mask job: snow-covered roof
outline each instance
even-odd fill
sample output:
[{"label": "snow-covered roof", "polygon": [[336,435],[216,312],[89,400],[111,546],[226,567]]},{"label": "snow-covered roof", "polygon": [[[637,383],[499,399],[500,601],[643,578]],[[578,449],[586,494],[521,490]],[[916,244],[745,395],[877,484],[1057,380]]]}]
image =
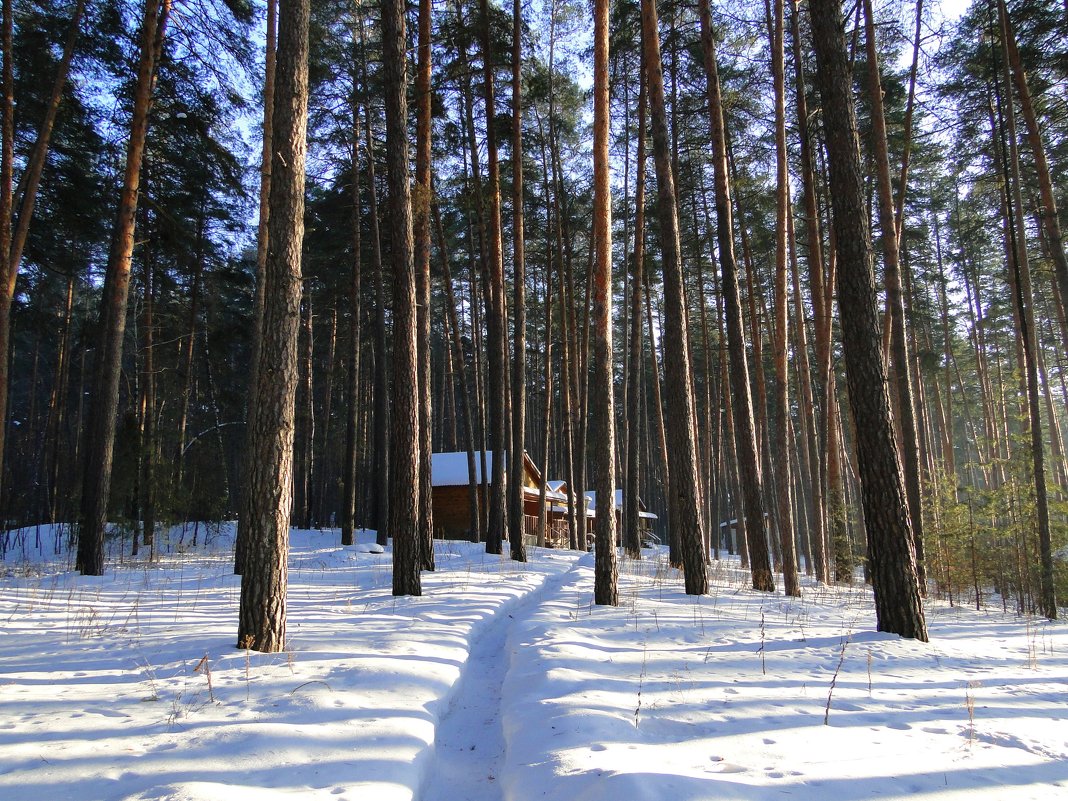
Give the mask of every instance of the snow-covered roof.
[{"label": "snow-covered roof", "polygon": [[566,485],[566,481],[562,480],[552,480],[546,482],[546,486],[550,491],[563,493],[565,491]]},{"label": "snow-covered roof", "polygon": [[[432,486],[465,486],[470,483],[466,450],[457,452],[440,452],[431,454]],[[481,452],[475,452],[475,482],[481,484]],[[551,501],[567,501],[566,495],[547,488],[546,498]],[[535,499],[539,497],[540,489],[524,486],[524,495]],[[492,475],[493,453],[488,451],[485,454],[487,471]]]},{"label": "snow-covered roof", "polygon": [[[547,487],[545,496],[547,501],[554,502],[567,502],[567,496],[558,492],[549,491]],[[540,488],[525,486],[523,490],[525,497],[534,500],[540,499]]]},{"label": "snow-covered roof", "polygon": [[[596,491],[589,491],[585,493],[587,500],[588,516],[596,516]],[[639,497],[639,517],[645,519],[658,519],[657,515],[642,509],[643,503]],[[621,510],[623,505],[623,490],[618,488],[614,492],[615,500],[615,505],[617,510]]]},{"label": "snow-covered roof", "polygon": [[[458,452],[443,452],[433,453],[431,461],[432,486],[448,486],[467,485],[470,481],[466,451]],[[475,481],[481,484],[481,453],[475,452]],[[492,474],[493,452],[485,452],[486,469]]]}]

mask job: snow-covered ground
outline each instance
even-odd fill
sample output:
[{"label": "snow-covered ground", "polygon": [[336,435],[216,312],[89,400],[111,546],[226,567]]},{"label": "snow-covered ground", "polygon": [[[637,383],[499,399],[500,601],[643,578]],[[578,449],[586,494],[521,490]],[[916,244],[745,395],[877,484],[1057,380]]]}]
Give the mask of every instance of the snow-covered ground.
[{"label": "snow-covered ground", "polygon": [[922,798],[988,800],[1068,798],[1068,627],[929,602],[930,645],[876,633],[868,590],[806,585],[801,601],[749,591],[746,576],[732,561],[713,565],[714,592],[700,599],[683,595],[681,577],[655,552],[621,566],[621,605],[613,609],[592,606],[592,557],[537,548],[526,565],[490,555],[467,543],[438,543],[436,573],[424,575],[421,598],[392,598],[389,553],[371,554],[369,534],[354,548],[342,548],[337,531],[292,532],[287,653],[263,655],[234,648],[239,585],[231,570],[232,526],[219,531],[173,532],[157,562],[111,560],[104,578],[77,576],[59,535],[45,528],[12,535],[0,579],[0,800],[267,801],[296,798],[362,801],[566,801]]}]

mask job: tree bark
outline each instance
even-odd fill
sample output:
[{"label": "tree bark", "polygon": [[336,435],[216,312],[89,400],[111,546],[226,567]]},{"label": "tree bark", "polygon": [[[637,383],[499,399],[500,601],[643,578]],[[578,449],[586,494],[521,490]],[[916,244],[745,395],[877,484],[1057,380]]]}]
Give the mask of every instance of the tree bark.
[{"label": "tree bark", "polygon": [[523,537],[524,509],[523,487],[526,405],[525,238],[523,200],[522,103],[521,90],[521,0],[513,0],[512,87],[512,180],[513,229],[514,345],[512,368],[512,439],[508,505],[509,515],[510,555],[514,561],[527,561]]},{"label": "tree bark", "polygon": [[[1033,156],[1039,187],[1041,203],[1039,213],[1047,239],[1048,248],[1053,264],[1053,271],[1062,298],[1068,299],[1068,258],[1065,253],[1062,231],[1048,163],[1035,109],[1025,72],[1023,68],[1010,15],[1004,0],[997,0],[1009,65],[1027,130],[1027,136]],[[1062,336],[1062,347],[1068,352],[1068,336]],[[1062,327],[1062,333],[1068,330]]]},{"label": "tree bark", "polygon": [[736,450],[743,502],[738,518],[745,517],[745,527],[753,586],[756,590],[774,592],[774,579],[769,558],[765,516],[762,497],[759,458],[753,423],[753,409],[741,316],[741,304],[734,250],[733,229],[725,129],[718,73],[708,0],[699,0],[702,43],[710,117],[714,167],[719,259],[722,277],[722,290],[726,315],[731,388]]},{"label": "tree bark", "polygon": [[865,209],[851,77],[845,42],[840,0],[809,0],[818,79],[823,106],[838,267],[839,303],[851,407],[853,414],[878,629],[925,641],[927,635],[918,583],[903,481],[895,452],[893,425],[885,369],[881,355],[871,242]]},{"label": "tree bark", "polygon": [[[1004,103],[998,98],[999,119],[1004,114],[1001,155],[1009,160],[1004,173],[1007,182],[1006,197],[1011,250],[1010,269],[1014,279],[1013,291],[1023,355],[1022,377],[1026,390],[1026,405],[1029,427],[1032,476],[1034,487],[1039,546],[1040,572],[1040,592],[1039,605],[1043,615],[1052,620],[1058,615],[1055,593],[1050,524],[1045,473],[1043,437],[1039,396],[1037,354],[1038,341],[1033,310],[1033,296],[1026,244],[1026,227],[1024,221],[1014,109],[1011,96],[1010,70],[1011,50],[1009,43],[1011,36],[1010,23],[1003,0],[999,0],[1000,30],[1005,57],[1003,64],[1003,78],[1006,97]],[[1004,138],[1008,138],[1008,149],[1004,145]]]},{"label": "tree bark", "polygon": [[890,315],[891,334],[892,380],[899,420],[902,448],[899,454],[904,470],[905,487],[914,545],[921,594],[925,594],[925,575],[923,555],[923,500],[921,484],[920,450],[916,422],[911,365],[905,330],[906,323],[899,253],[900,233],[897,229],[889,165],[886,127],[883,107],[881,82],[871,0],[863,0],[867,57],[867,75],[874,143],[873,152],[876,170],[880,230],[885,264],[884,281]]},{"label": "tree bark", "polygon": [[[11,319],[11,309],[17,275],[10,267],[7,257],[11,247],[12,231],[14,148],[14,115],[13,64],[14,60],[12,0],[3,0],[0,10],[0,48],[3,61],[0,73],[0,278],[2,282],[0,289],[0,504],[3,500],[3,459],[6,441]],[[100,559],[102,573],[102,553]]]},{"label": "tree bark", "polygon": [[452,338],[451,342],[460,379],[461,410],[463,415],[467,456],[469,487],[469,518],[470,534],[473,542],[479,542],[479,527],[478,472],[475,461],[475,430],[471,408],[469,382],[467,374],[466,361],[461,341],[458,317],[456,312],[457,304],[450,271],[445,239],[438,208],[434,204],[433,211],[442,271],[442,278],[446,295],[446,308],[447,322]]},{"label": "tree bark", "polygon": [[418,25],[418,57],[415,93],[417,125],[416,130],[416,168],[413,205],[414,264],[416,279],[417,305],[419,456],[418,470],[420,483],[418,535],[421,567],[425,570],[434,570],[433,523],[431,464],[433,445],[431,426],[432,416],[432,402],[430,340],[430,282],[431,241],[430,218],[431,192],[431,0],[419,0]]},{"label": "tree bark", "polygon": [[678,530],[687,594],[704,594],[709,590],[699,500],[698,456],[694,436],[693,391],[686,318],[686,303],[682,269],[674,177],[672,171],[655,0],[642,0],[642,22],[658,196],[658,209],[660,220],[666,314],[665,380],[668,388],[667,406],[668,418],[670,492],[674,500],[672,526]]},{"label": "tree bark", "polygon": [[[100,341],[94,358],[93,385],[87,425],[77,567],[84,575],[102,575],[104,567],[104,537],[109,497],[123,346],[141,171],[157,65],[170,9],[170,0],[146,0],[140,31],[140,52],[124,174],[105,278],[100,317]],[[0,318],[0,327],[7,323]]]},{"label": "tree bark", "polygon": [[[244,458],[249,459],[252,452],[250,415],[254,410],[258,380],[256,373],[259,363],[259,355],[263,333],[265,272],[267,255],[270,205],[271,166],[273,162],[273,148],[272,144],[277,48],[277,0],[267,0],[265,52],[265,73],[263,95],[262,141],[259,198],[259,218],[257,232],[257,256],[252,328],[252,348],[248,389]],[[249,487],[242,482],[239,514],[235,542],[235,574],[240,575],[244,572],[245,558],[247,551],[248,531],[246,522],[252,515]]]},{"label": "tree bark", "polygon": [[361,337],[362,331],[361,308],[361,280],[362,242],[360,164],[360,113],[354,90],[352,102],[352,121],[353,125],[351,158],[352,180],[352,214],[351,218],[353,255],[349,291],[350,313],[350,336],[347,388],[346,437],[342,471],[343,475],[341,527],[341,545],[354,545],[358,466],[358,445],[357,438],[360,404]]},{"label": "tree bark", "polygon": [[643,352],[642,299],[644,279],[646,148],[647,87],[644,48],[640,56],[637,122],[637,140],[635,202],[635,215],[632,263],[629,359],[627,384],[628,390],[626,415],[628,434],[626,484],[623,495],[624,516],[623,541],[628,556],[637,559],[641,554],[639,506],[640,464],[639,444],[641,432],[640,414],[642,358]]},{"label": "tree bark", "polygon": [[390,507],[388,532],[393,538],[393,595],[421,595],[421,505],[419,391],[417,297],[415,267],[413,259],[413,228],[407,129],[407,82],[405,4],[402,0],[382,0],[383,65],[385,84],[387,174],[393,279],[393,374],[389,484]]},{"label": "tree bark", "polygon": [[594,119],[593,142],[594,193],[593,204],[593,239],[594,257],[591,301],[593,372],[591,380],[592,409],[591,451],[593,470],[593,484],[596,495],[595,542],[595,604],[615,606],[618,602],[616,545],[615,478],[615,417],[614,410],[611,276],[612,256],[609,139],[610,116],[608,75],[609,25],[609,0],[594,0]]},{"label": "tree bark", "polygon": [[487,311],[489,394],[488,401],[491,439],[493,453],[486,549],[488,553],[501,554],[505,527],[505,456],[507,448],[507,400],[506,385],[507,353],[502,244],[499,161],[494,119],[496,111],[494,88],[494,68],[490,30],[489,0],[481,0],[483,71],[483,85],[487,124],[486,136],[488,209],[487,216],[488,303]]},{"label": "tree bark", "polygon": [[[795,448],[790,436],[789,413],[787,280],[788,184],[785,115],[784,19],[783,0],[765,0],[768,13],[772,52],[772,67],[775,101],[776,173],[776,223],[774,315],[774,364],[776,383],[772,401],[774,426],[779,447],[788,452]],[[785,595],[800,597],[801,591],[798,576],[793,512],[791,463],[789,458],[782,458],[783,451],[779,450],[780,457],[775,459],[778,527]]]},{"label": "tree bark", "polygon": [[273,653],[285,648],[288,539],[293,488],[293,450],[295,403],[298,377],[297,349],[300,315],[308,88],[308,60],[309,0],[280,0],[272,139],[271,183],[269,196],[268,249],[264,275],[264,316],[254,399],[250,404],[250,451],[246,459],[246,486],[250,500],[246,557],[242,574],[237,647]]}]

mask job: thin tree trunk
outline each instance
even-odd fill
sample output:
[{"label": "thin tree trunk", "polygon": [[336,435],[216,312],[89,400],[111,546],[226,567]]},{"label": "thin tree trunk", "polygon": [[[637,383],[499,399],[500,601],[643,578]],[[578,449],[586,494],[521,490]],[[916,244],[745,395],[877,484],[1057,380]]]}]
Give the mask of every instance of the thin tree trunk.
[{"label": "thin tree trunk", "polygon": [[[1053,264],[1053,271],[1062,299],[1068,299],[1068,260],[1066,256],[1057,205],[1044,146],[1026,74],[1022,65],[1011,17],[1004,0],[997,0],[999,14],[1001,18],[1006,54],[1027,130],[1027,136],[1034,159],[1034,165],[1038,180],[1041,202],[1039,213],[1047,239],[1048,248]],[[1062,336],[1062,347],[1068,352],[1068,337]]]},{"label": "thin tree trunk", "polygon": [[446,312],[448,325],[452,338],[452,346],[460,380],[460,390],[461,406],[464,422],[468,470],[470,535],[473,542],[479,542],[479,521],[478,478],[479,474],[475,461],[475,429],[471,407],[469,383],[460,332],[458,317],[456,312],[457,306],[449,265],[447,248],[438,208],[435,203],[433,211],[446,298]]},{"label": "thin tree trunk", "polygon": [[367,141],[369,217],[371,221],[372,259],[372,277],[376,299],[374,353],[374,421],[373,442],[375,487],[373,500],[375,511],[376,543],[383,546],[388,545],[389,529],[389,508],[391,500],[389,493],[390,448],[389,441],[390,421],[390,377],[387,352],[386,295],[382,256],[370,106],[365,106],[366,137]]},{"label": "thin tree trunk", "polygon": [[686,301],[682,269],[674,177],[672,172],[655,0],[642,0],[642,23],[658,197],[658,209],[660,220],[666,314],[665,380],[667,385],[670,491],[674,501],[671,525],[678,530],[687,594],[705,594],[709,589],[703,545],[704,540],[700,509],[697,447],[694,440],[693,391],[686,318]]},{"label": "thin tree trunk", "polygon": [[882,97],[882,90],[871,0],[863,0],[867,57],[867,74],[873,132],[880,229],[885,264],[884,283],[890,315],[892,369],[891,373],[902,446],[899,455],[904,471],[905,486],[921,594],[926,594],[926,586],[923,551],[923,498],[921,484],[920,452],[913,395],[911,363],[905,329],[906,323],[898,243],[901,238],[895,220],[895,212],[888,157],[887,136]]},{"label": "thin tree trunk", "polygon": [[754,590],[774,592],[774,580],[768,555],[768,544],[761,488],[759,457],[753,423],[753,410],[742,323],[737,270],[734,253],[733,228],[725,130],[718,73],[708,0],[699,0],[699,11],[712,140],[720,268],[722,275],[722,290],[726,315],[732,401],[736,451],[744,511],[739,509],[738,520],[745,516],[745,530]]},{"label": "thin tree trunk", "polygon": [[[265,275],[268,246],[269,202],[273,156],[273,118],[275,99],[277,32],[277,0],[267,0],[265,52],[265,73],[263,95],[262,141],[259,196],[259,218],[257,232],[257,256],[253,311],[250,374],[248,388],[244,458],[249,459],[252,452],[251,416],[254,412],[258,379],[257,372],[263,331]],[[244,569],[248,538],[247,520],[252,516],[250,492],[242,480],[240,505],[235,543],[235,574],[242,575]],[[245,469],[242,475],[247,475],[249,471]]]},{"label": "thin tree trunk", "polygon": [[346,437],[342,471],[343,475],[341,527],[341,545],[354,545],[358,468],[358,449],[357,432],[359,423],[360,401],[361,342],[362,327],[361,311],[362,222],[360,170],[360,114],[354,91],[351,105],[353,128],[351,158],[352,182],[352,212],[351,219],[353,255],[349,291],[350,314],[349,349],[349,360],[346,392],[348,405],[346,416]]},{"label": "thin tree trunk", "polygon": [[514,326],[514,344],[512,368],[512,439],[508,505],[509,513],[510,555],[514,561],[527,561],[523,536],[524,510],[524,450],[526,411],[525,243],[523,197],[522,105],[521,88],[521,0],[513,0],[512,85],[512,166]]},{"label": "thin tree trunk", "polygon": [[827,392],[830,363],[830,349],[827,335],[824,272],[819,210],[816,195],[816,177],[812,162],[812,142],[810,138],[805,79],[801,50],[798,1],[794,0],[791,16],[792,48],[795,76],[795,94],[801,169],[810,293],[813,310],[814,340],[814,354],[817,364],[817,386],[814,405],[818,407],[820,418],[812,417],[813,423],[823,433],[817,436],[817,450],[813,460],[812,503],[814,526],[813,548],[815,577],[820,581],[829,582],[827,495],[826,488],[828,465],[826,450],[830,397]]},{"label": "thin tree trunk", "polygon": [[155,486],[156,482],[155,469],[157,444],[156,439],[156,407],[154,333],[154,294],[155,290],[154,253],[150,250],[145,253],[143,272],[143,308],[142,331],[143,367],[141,381],[141,402],[143,413],[143,423],[141,443],[140,493],[143,525],[142,534],[144,544],[149,547],[150,559],[155,557],[156,497]]},{"label": "thin tree trunk", "polygon": [[[296,418],[297,440],[300,447],[295,461],[296,485],[294,513],[295,523],[300,528],[309,529],[313,526],[312,515],[313,503],[312,494],[315,453],[314,445],[315,433],[313,366],[314,345],[313,326],[313,307],[311,284],[307,283],[303,288],[302,334],[298,335],[298,346],[301,351],[300,356]],[[299,339],[303,339],[301,348]]]},{"label": "thin tree trunk", "polygon": [[[1004,113],[1002,156],[1009,158],[1005,174],[1008,184],[1006,195],[1012,256],[1010,267],[1015,278],[1014,297],[1023,351],[1023,379],[1026,385],[1027,406],[1039,547],[1040,569],[1040,595],[1039,606],[1043,615],[1052,620],[1058,616],[1055,593],[1050,524],[1045,473],[1043,440],[1036,354],[1038,342],[1033,311],[1033,297],[1026,243],[1014,112],[1009,71],[1011,29],[1004,3],[999,0],[1000,29],[1006,60],[1002,66],[1006,98],[1004,103],[998,101],[999,119]],[[1060,242],[1051,238],[1051,249]],[[1004,145],[1004,137],[1008,137],[1008,153]]]},{"label": "thin tree trunk", "polygon": [[493,456],[486,549],[488,553],[501,554],[505,527],[505,458],[507,447],[507,401],[505,372],[507,368],[506,322],[504,307],[504,291],[498,150],[494,122],[495,113],[494,76],[490,28],[489,0],[480,0],[481,15],[483,70],[483,87],[487,124],[486,135],[488,208],[487,212],[488,310],[487,316],[489,392],[488,405]]},{"label": "thin tree trunk", "polygon": [[637,120],[637,146],[635,192],[635,219],[633,237],[632,266],[629,358],[627,383],[628,391],[626,415],[628,435],[626,474],[626,485],[623,496],[624,515],[623,541],[628,557],[638,559],[641,553],[639,508],[640,456],[638,444],[640,440],[641,426],[639,405],[641,398],[640,390],[643,348],[642,339],[642,297],[644,278],[646,147],[647,86],[644,48],[642,48],[639,71],[639,90]]},{"label": "thin tree trunk", "polygon": [[[5,450],[9,388],[11,309],[17,275],[9,269],[7,255],[10,251],[12,235],[11,219],[13,207],[14,133],[13,64],[14,60],[12,0],[3,0],[0,24],[0,48],[3,60],[0,78],[0,278],[3,282],[0,286],[0,505],[3,501],[4,491],[3,457]],[[102,573],[102,554],[99,560]]]},{"label": "thin tree trunk", "polygon": [[24,187],[19,200],[17,216],[13,219],[16,201],[13,190],[14,99],[13,94],[13,12],[11,0],[3,2],[3,19],[0,25],[0,47],[3,53],[2,76],[0,80],[0,183],[0,496],[3,492],[3,466],[5,450],[9,387],[9,359],[11,339],[11,311],[20,264],[34,210],[38,190],[63,92],[78,37],[86,0],[77,0],[45,114],[30,153],[20,184]]},{"label": "thin tree trunk", "polygon": [[[104,567],[104,532],[108,508],[122,357],[140,178],[156,69],[170,9],[170,0],[146,0],[141,26],[138,70],[124,174],[105,278],[100,318],[100,340],[94,359],[93,381],[85,453],[77,567],[84,575],[102,575]],[[0,252],[5,252],[0,241]]]},{"label": "thin tree trunk", "polygon": [[431,467],[433,444],[431,427],[432,407],[430,332],[431,277],[430,272],[431,250],[430,208],[431,202],[431,0],[419,0],[417,72],[415,91],[416,115],[416,175],[412,201],[417,313],[419,453],[418,474],[420,484],[418,530],[421,568],[425,570],[434,570],[432,486]]},{"label": "thin tree trunk", "polygon": [[[788,344],[787,252],[788,226],[788,184],[785,115],[784,21],[783,0],[765,0],[772,50],[772,68],[775,98],[776,178],[776,246],[774,308],[774,350],[773,355],[776,383],[773,395],[773,420],[779,447],[790,451],[794,449],[789,423],[789,386],[787,356]],[[785,595],[800,597],[801,593],[798,575],[793,514],[791,462],[780,454],[775,460],[778,525]]]},{"label": "thin tree trunk", "polygon": [[590,390],[593,396],[591,444],[594,488],[596,495],[595,542],[596,546],[594,596],[595,604],[613,606],[618,604],[616,544],[615,477],[615,425],[613,375],[612,307],[612,247],[609,148],[610,107],[608,79],[609,29],[609,0],[594,0],[594,105],[593,160],[594,177],[593,224],[592,329],[593,373]]}]

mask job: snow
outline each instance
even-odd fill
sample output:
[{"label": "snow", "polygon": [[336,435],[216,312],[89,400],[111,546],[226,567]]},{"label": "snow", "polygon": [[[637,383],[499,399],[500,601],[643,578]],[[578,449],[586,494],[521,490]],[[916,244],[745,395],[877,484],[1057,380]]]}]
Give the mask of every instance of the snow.
[{"label": "snow", "polygon": [[340,547],[338,530],[292,532],[287,653],[266,655],[234,648],[240,580],[231,572],[232,525],[191,546],[190,531],[161,538],[158,562],[112,560],[101,579],[76,575],[60,531],[16,533],[0,572],[0,798],[22,801],[275,801],[298,798],[448,801],[616,801],[724,799],[928,798],[934,801],[1068,798],[1068,631],[1066,625],[928,602],[929,645],[876,632],[868,589],[805,585],[802,600],[752,592],[736,561],[712,565],[713,593],[698,598],[683,595],[681,578],[658,550],[621,563],[619,607],[592,605],[593,556],[535,548],[524,565],[461,542],[437,543],[437,572],[424,574],[422,598],[391,596],[390,549],[372,554],[373,532],[360,532],[358,546]]}]

